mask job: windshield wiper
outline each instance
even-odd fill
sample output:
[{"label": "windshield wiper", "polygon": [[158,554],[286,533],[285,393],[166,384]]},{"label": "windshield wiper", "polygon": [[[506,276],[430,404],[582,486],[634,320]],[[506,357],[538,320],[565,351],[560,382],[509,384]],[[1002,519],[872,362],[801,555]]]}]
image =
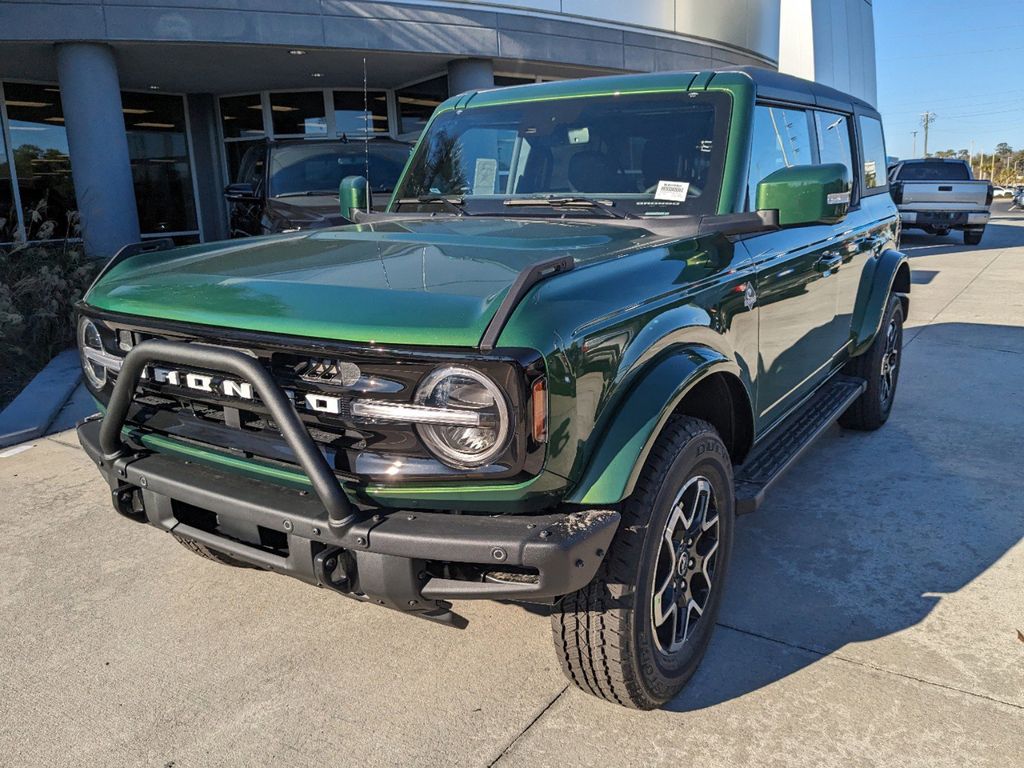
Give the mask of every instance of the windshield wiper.
[{"label": "windshield wiper", "polygon": [[338,190],[306,190],[308,191],[290,192],[273,195],[274,199],[291,197],[314,196],[338,196]]},{"label": "windshield wiper", "polygon": [[413,198],[402,198],[397,201],[399,205],[412,204],[439,204],[448,210],[460,216],[466,215],[464,198],[456,196],[430,195],[423,195]]},{"label": "windshield wiper", "polygon": [[611,217],[618,218],[636,218],[632,213],[614,209],[614,201],[602,200],[586,196],[551,196],[547,197],[511,198],[504,200],[504,206],[524,206],[575,207],[587,207],[596,209]]}]

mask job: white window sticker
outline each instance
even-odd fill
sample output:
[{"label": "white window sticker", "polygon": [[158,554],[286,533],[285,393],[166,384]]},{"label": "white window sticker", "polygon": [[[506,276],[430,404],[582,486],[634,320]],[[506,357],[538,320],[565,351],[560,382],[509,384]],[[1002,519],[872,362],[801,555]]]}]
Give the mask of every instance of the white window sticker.
[{"label": "white window sticker", "polygon": [[495,185],[497,180],[498,162],[495,158],[477,158],[474,171],[473,190],[473,194],[478,195],[486,195],[495,193]]},{"label": "white window sticker", "polygon": [[660,180],[655,193],[655,200],[663,200],[683,202],[687,199],[689,183],[685,182]]}]

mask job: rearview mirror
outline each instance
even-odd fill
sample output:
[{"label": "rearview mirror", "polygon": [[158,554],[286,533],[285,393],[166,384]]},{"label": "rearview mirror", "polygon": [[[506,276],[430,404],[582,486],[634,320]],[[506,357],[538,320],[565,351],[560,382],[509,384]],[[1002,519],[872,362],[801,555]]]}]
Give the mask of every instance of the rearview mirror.
[{"label": "rearview mirror", "polygon": [[227,200],[231,202],[251,202],[257,200],[258,196],[255,187],[252,183],[243,182],[229,184],[224,191],[224,195]]},{"label": "rearview mirror", "polygon": [[849,170],[842,164],[831,164],[794,166],[778,170],[766,177],[758,184],[756,194],[756,210],[761,211],[777,211],[779,227],[815,224],[834,224],[844,220],[849,209],[852,188]]},{"label": "rearview mirror", "polygon": [[347,176],[342,179],[339,186],[339,198],[341,215],[352,222],[355,212],[369,210],[371,203],[371,195],[368,184],[367,179],[361,176]]}]

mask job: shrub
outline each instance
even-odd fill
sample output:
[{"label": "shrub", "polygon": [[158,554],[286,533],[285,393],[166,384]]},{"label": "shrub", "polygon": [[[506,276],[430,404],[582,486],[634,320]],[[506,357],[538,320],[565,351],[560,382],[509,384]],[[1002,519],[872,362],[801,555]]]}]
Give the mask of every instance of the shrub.
[{"label": "shrub", "polygon": [[35,374],[45,366],[54,355],[75,343],[73,306],[82,296],[103,263],[85,257],[81,244],[65,243],[51,244],[26,244],[0,248],[0,407],[5,406]]}]

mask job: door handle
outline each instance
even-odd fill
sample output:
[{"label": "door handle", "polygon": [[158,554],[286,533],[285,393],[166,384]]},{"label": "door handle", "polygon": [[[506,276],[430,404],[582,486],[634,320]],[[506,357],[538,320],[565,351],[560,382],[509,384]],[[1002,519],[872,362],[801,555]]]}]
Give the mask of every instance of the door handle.
[{"label": "door handle", "polygon": [[824,251],[821,258],[815,264],[818,271],[824,273],[830,273],[838,268],[842,263],[843,258],[840,253],[833,251]]}]

